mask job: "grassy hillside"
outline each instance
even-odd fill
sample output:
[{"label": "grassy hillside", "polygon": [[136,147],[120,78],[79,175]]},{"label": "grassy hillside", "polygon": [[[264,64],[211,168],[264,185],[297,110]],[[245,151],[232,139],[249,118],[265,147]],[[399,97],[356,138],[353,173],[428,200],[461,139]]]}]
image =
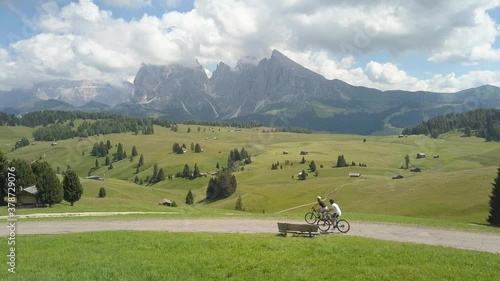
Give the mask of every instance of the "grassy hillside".
[{"label": "grassy hillside", "polygon": [[[0,274],[1,280],[208,280],[315,280],[334,275],[338,280],[498,280],[499,256],[495,254],[416,244],[382,241],[351,236],[335,235],[322,235],[314,239],[286,238],[268,234],[245,234],[179,233],[120,231],[108,231],[57,235],[39,235],[23,236],[17,250],[19,260],[15,275],[3,270]],[[7,238],[1,237],[2,251],[7,254]]]},{"label": "grassy hillside", "polygon": [[[106,178],[104,182],[82,180],[85,189],[83,198],[72,208],[63,204],[52,209],[63,211],[84,210],[158,210],[157,202],[161,197],[175,200],[182,208],[188,189],[193,190],[197,209],[218,208],[233,209],[238,196],[242,196],[246,212],[262,213],[303,214],[312,206],[317,195],[329,198],[334,196],[341,207],[345,216],[369,214],[439,219],[464,222],[484,223],[488,213],[488,203],[492,180],[496,175],[500,157],[500,148],[497,143],[488,143],[476,138],[463,138],[458,134],[450,133],[433,140],[424,136],[410,136],[402,138],[395,136],[370,136],[319,134],[263,133],[262,128],[243,129],[179,125],[178,133],[156,126],[154,135],[141,135],[125,134],[103,135],[82,140],[77,138],[58,142],[57,146],[51,146],[50,142],[37,142],[33,145],[10,152],[16,140],[24,136],[29,137],[33,129],[21,127],[0,127],[0,149],[6,153],[9,159],[20,158],[30,161],[41,157],[55,168],[65,170],[68,165],[84,178],[93,166],[96,158],[89,154],[94,143],[109,140],[113,146],[109,156],[116,151],[116,145],[120,142],[130,157],[133,144],[146,160],[137,177],[144,179],[152,175],[154,162],[165,170],[166,175],[182,171],[186,163],[193,169],[196,162],[201,172],[216,172],[216,163],[225,166],[230,149],[244,148],[252,155],[252,162],[236,174],[238,185],[236,193],[229,198],[209,204],[200,202],[204,198],[209,176],[193,180],[179,179],[167,180],[151,186],[133,184],[138,157],[115,162],[111,171],[104,165],[104,157],[98,158],[101,167],[92,173]],[[308,165],[314,159],[320,175],[316,177],[311,172],[305,181],[297,181],[297,173],[308,169]],[[344,155],[347,162],[366,163],[367,167],[333,168],[339,155]],[[401,168],[406,154],[410,156],[410,167],[418,167],[423,171],[417,174]],[[172,154],[172,146],[174,142],[187,145],[188,152],[182,155]],[[202,153],[191,153],[190,148],[191,143],[199,143],[204,150]],[[106,187],[108,195],[104,200],[96,198],[100,186]],[[305,156],[306,164],[299,163],[302,158],[299,151],[309,151]],[[278,161],[283,169],[271,170],[271,165]],[[418,152],[426,153],[427,157],[423,159],[414,158]],[[390,179],[393,174],[401,174],[405,178],[397,180]],[[349,172],[361,173],[361,177],[349,178]],[[19,213],[39,212],[43,210],[20,210]],[[290,165],[285,165],[286,160],[290,161]]]}]

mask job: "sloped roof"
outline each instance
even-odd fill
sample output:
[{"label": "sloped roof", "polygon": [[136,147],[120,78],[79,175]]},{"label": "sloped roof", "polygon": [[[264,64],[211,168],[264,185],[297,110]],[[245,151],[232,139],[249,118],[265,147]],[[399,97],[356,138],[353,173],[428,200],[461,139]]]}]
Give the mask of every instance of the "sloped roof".
[{"label": "sloped roof", "polygon": [[35,185],[25,188],[24,188],[21,190],[29,193],[33,195],[37,195],[36,194],[38,191]]},{"label": "sloped roof", "polygon": [[159,202],[159,204],[165,204],[165,203],[169,204],[173,203],[169,200],[167,199],[160,199]]}]

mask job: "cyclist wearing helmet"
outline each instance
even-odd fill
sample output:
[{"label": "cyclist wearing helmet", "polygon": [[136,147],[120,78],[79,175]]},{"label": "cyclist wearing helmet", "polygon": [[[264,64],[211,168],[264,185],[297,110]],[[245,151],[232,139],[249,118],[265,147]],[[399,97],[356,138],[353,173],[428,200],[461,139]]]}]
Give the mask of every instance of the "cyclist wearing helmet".
[{"label": "cyclist wearing helmet", "polygon": [[321,207],[318,209],[318,213],[322,214],[324,218],[328,211],[328,208],[326,204],[323,201],[321,197],[322,196],[317,196],[317,202],[315,206],[318,205]]}]

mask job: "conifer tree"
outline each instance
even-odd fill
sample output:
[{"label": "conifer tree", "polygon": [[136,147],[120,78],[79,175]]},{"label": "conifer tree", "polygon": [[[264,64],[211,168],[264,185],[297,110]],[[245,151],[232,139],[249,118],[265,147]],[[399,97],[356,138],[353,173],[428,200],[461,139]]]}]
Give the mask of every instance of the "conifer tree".
[{"label": "conifer tree", "polygon": [[83,193],[83,189],[78,177],[74,171],[72,170],[67,170],[64,176],[63,183],[64,196],[64,200],[70,202],[71,206],[74,206],[74,202],[76,202],[80,200],[81,196]]},{"label": "conifer tree", "polygon": [[243,209],[242,199],[241,196],[238,196],[238,198],[235,205],[235,210],[237,210],[242,211]]},{"label": "conifer tree", "polygon": [[157,182],[164,181],[166,179],[165,174],[163,168],[160,168],[158,173]]},{"label": "conifer tree", "polygon": [[490,197],[489,206],[490,204],[490,214],[487,220],[491,225],[500,226],[500,166],[497,171],[497,176],[492,184],[493,186],[492,191]]},{"label": "conifer tree", "polygon": [[131,156],[134,157],[138,155],[138,154],[135,144],[132,149]]},{"label": "conifer tree", "polygon": [[190,189],[187,194],[185,202],[187,203],[185,204],[192,205],[194,202],[194,197],[192,193],[191,189]]}]

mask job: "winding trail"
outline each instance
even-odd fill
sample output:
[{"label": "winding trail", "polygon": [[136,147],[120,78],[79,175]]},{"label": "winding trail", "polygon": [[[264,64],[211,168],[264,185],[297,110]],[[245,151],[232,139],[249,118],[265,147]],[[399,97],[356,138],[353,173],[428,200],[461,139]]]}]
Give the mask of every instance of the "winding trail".
[{"label": "winding trail", "polygon": [[[16,234],[21,235],[39,235],[99,231],[124,230],[179,232],[207,232],[230,233],[278,233],[277,222],[304,223],[303,220],[265,219],[238,219],[234,218],[220,219],[143,219],[95,218],[91,220],[37,221],[26,221],[18,220],[16,224]],[[346,234],[341,234],[336,230],[332,235],[350,235],[391,241],[408,242],[422,244],[434,245],[487,252],[500,254],[500,235],[496,234],[481,233],[416,226],[381,223],[356,222],[352,221],[351,230]],[[9,227],[0,227],[0,236],[9,236]]]}]

